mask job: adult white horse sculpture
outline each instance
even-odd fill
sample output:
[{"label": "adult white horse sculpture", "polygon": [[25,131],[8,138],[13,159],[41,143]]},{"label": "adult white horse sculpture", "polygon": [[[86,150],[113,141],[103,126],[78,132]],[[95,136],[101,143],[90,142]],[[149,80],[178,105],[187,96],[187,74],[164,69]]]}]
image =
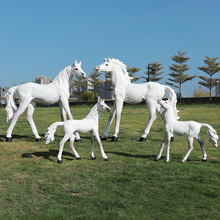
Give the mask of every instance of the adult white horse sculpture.
[{"label": "adult white horse sculpture", "polygon": [[107,139],[109,130],[112,122],[116,114],[116,120],[114,133],[111,141],[118,141],[118,136],[119,128],[123,103],[124,102],[131,104],[137,104],[145,100],[147,106],[150,114],[148,122],[146,128],[139,141],[146,141],[148,134],[153,123],[156,118],[156,111],[160,107],[157,103],[157,99],[162,99],[166,92],[168,92],[169,99],[173,106],[176,106],[177,99],[174,90],[167,86],[158,83],[152,82],[137,84],[131,83],[131,78],[128,73],[125,64],[118,60],[113,58],[113,59],[107,58],[104,63],[96,67],[96,71],[101,72],[111,72],[112,86],[113,84],[115,101],[114,104],[113,109],[110,115],[106,128],[102,137],[102,141]]},{"label": "adult white horse sculpture", "polygon": [[[66,113],[69,119],[73,119],[72,115],[70,111],[68,99],[70,95],[69,92],[69,88],[73,75],[85,78],[87,74],[82,70],[81,66],[81,62],[77,63],[77,61],[72,65],[68,66],[62,70],[50,84],[42,85],[44,84],[31,83],[33,82],[23,84],[18,86],[15,86],[9,89],[6,94],[6,103],[7,121],[10,125],[7,131],[6,138],[6,142],[12,142],[12,138],[11,134],[17,121],[20,116],[25,110],[27,107],[27,119],[32,129],[32,131],[35,136],[35,140],[39,142],[41,139],[36,128],[33,118],[34,108],[35,110],[36,103],[49,104],[53,104],[59,102],[60,106],[61,114],[61,119],[66,121]],[[15,94],[20,101],[20,104],[18,110],[13,98]],[[77,138],[80,139],[80,137]]]},{"label": "adult white horse sculpture", "polygon": [[94,134],[99,144],[102,156],[106,162],[107,161],[109,160],[104,151],[99,135],[99,130],[98,132],[99,127],[98,122],[100,118],[101,111],[110,111],[110,108],[105,104],[103,100],[102,101],[96,104],[85,118],[81,120],[68,120],[64,122],[56,122],[51,125],[47,130],[47,133],[45,134],[46,140],[46,144],[47,144],[54,140],[54,134],[56,131],[57,126],[63,126],[64,137],[60,142],[60,149],[57,157],[58,161],[58,163],[62,163],[62,158],[61,160],[64,145],[69,138],[70,140],[70,147],[75,155],[76,159],[81,159],[81,158],[77,152],[74,147],[74,142],[76,134],[76,132],[82,133],[86,133],[90,132],[90,136],[92,149],[92,154],[91,152],[92,159],[97,159],[95,158],[94,149]]},{"label": "adult white horse sculpture", "polygon": [[209,124],[194,122],[196,121],[178,121],[175,113],[174,112],[174,108],[170,104],[168,101],[158,100],[158,103],[162,106],[163,110],[161,111],[161,115],[164,121],[164,123],[165,135],[161,144],[160,150],[158,155],[156,156],[155,160],[158,161],[161,157],[164,147],[165,143],[167,143],[166,162],[169,162],[170,142],[170,137],[174,134],[181,136],[179,135],[186,135],[187,137],[189,148],[185,156],[182,160],[182,162],[185,162],[193,149],[193,139],[195,138],[199,143],[201,147],[203,155],[203,161],[206,161],[207,157],[207,155],[205,151],[204,142],[199,135],[201,127],[205,127],[209,136],[209,141],[214,145],[212,146],[218,147],[217,143],[218,137],[217,133]]}]

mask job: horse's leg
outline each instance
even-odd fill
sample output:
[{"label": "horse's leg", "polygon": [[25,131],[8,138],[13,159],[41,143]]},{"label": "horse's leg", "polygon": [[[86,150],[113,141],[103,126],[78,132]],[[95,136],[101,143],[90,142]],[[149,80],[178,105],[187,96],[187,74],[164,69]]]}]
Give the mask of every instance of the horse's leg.
[{"label": "horse's leg", "polygon": [[159,152],[155,159],[155,161],[157,161],[161,158],[162,154],[165,144],[166,137],[164,136],[163,140],[161,144]]},{"label": "horse's leg", "polygon": [[66,112],[63,107],[61,101],[59,104],[60,109],[61,121],[66,121],[67,120],[66,113]]},{"label": "horse's leg", "polygon": [[207,156],[204,145],[204,142],[198,134],[195,138],[196,138],[196,139],[199,143],[201,147],[202,151],[203,157],[202,161],[206,161],[207,160]]},{"label": "horse's leg", "polygon": [[149,135],[150,129],[153,123],[157,117],[156,112],[156,108],[157,106],[156,101],[152,101],[146,100],[146,104],[148,108],[149,112],[149,119],[146,127],[144,131],[144,132],[139,140],[139,141],[146,142],[147,137],[148,133]]},{"label": "horse's leg", "polygon": [[17,121],[21,115],[25,110],[30,102],[26,102],[28,101],[24,102],[21,102],[17,111],[14,115],[12,119],[9,127],[7,131],[6,138],[6,142],[12,142],[12,137],[11,135],[15,125]]},{"label": "horse's leg", "polygon": [[96,159],[94,151],[94,135],[93,131],[90,131],[90,135],[91,147],[91,154],[92,160],[95,160]]},{"label": "horse's leg", "polygon": [[[67,98],[63,97],[64,98],[61,98],[60,108],[61,112],[61,120],[63,116],[63,120],[66,120],[66,113],[67,115],[69,120],[73,120],[73,117],[70,110],[69,103]],[[76,137],[76,142],[81,142],[81,140],[80,136],[77,132],[75,133]]]},{"label": "horse's leg", "polygon": [[102,156],[103,157],[105,161],[109,161],[109,160],[104,151],[102,143],[100,139],[98,130],[93,130],[93,132],[98,142]]},{"label": "horse's leg", "polygon": [[66,141],[70,138],[71,134],[65,134],[63,138],[60,142],[60,147],[59,152],[57,158],[57,160],[59,164],[62,163],[62,154],[64,145]]},{"label": "horse's leg", "polygon": [[171,133],[167,131],[166,134],[167,149],[166,150],[166,162],[169,162],[170,158],[170,147]]},{"label": "horse's leg", "polygon": [[191,137],[187,136],[187,137],[189,148],[185,156],[182,160],[182,162],[185,162],[187,159],[189,155],[193,149],[193,137]]},{"label": "horse's leg", "polygon": [[36,103],[32,102],[28,105],[27,111],[27,115],[26,118],[30,125],[33,133],[35,137],[35,141],[40,142],[42,141],[41,137],[40,137],[36,128],[36,126],[33,119],[33,114],[35,109]]},{"label": "horse's leg", "polygon": [[74,146],[75,135],[73,133],[70,138],[70,147],[72,150],[77,160],[80,160],[81,158],[77,152]]},{"label": "horse's leg", "polygon": [[113,142],[118,140],[118,136],[120,123],[122,110],[123,106],[123,100],[121,99],[117,99],[115,100],[116,104],[116,108],[115,123],[115,128],[114,133],[112,137],[112,140]]},{"label": "horse's leg", "polygon": [[109,119],[107,123],[106,128],[103,134],[102,139],[103,140],[107,140],[109,130],[113,120],[115,116],[116,109],[116,105],[114,101],[114,103],[113,108],[111,113],[109,117]]}]

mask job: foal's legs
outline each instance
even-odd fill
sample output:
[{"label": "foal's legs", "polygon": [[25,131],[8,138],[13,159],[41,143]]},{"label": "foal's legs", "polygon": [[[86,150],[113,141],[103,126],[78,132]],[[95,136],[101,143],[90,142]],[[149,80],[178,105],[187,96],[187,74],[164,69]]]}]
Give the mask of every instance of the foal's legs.
[{"label": "foal's legs", "polygon": [[102,139],[102,140],[106,140],[107,139],[109,130],[113,120],[115,116],[116,110],[116,103],[114,102],[113,108],[111,113],[109,117],[108,124],[107,122],[106,128],[103,134]]},{"label": "foal's legs", "polygon": [[35,108],[36,104],[33,102],[31,102],[28,106],[27,110],[27,114],[26,118],[30,125],[33,133],[35,136],[35,140],[37,141],[41,141],[41,137],[40,137],[36,128],[36,126],[33,119],[33,115]]},{"label": "foal's legs", "polygon": [[90,135],[91,147],[91,156],[93,160],[96,159],[94,151],[94,135],[93,131],[90,131]]},{"label": "foal's legs", "polygon": [[143,134],[142,135],[140,140],[142,140],[146,141],[147,135],[149,134],[150,130],[151,127],[153,123],[157,117],[156,112],[156,105],[157,107],[156,101],[152,100],[148,101],[150,100],[146,100],[146,104],[148,108],[149,112],[149,119],[146,127]]},{"label": "foal's legs", "polygon": [[26,102],[21,102],[17,111],[14,115],[12,119],[9,127],[7,131],[6,137],[6,141],[10,141],[12,140],[12,136],[11,135],[15,125],[18,119],[25,110],[30,102],[31,101],[24,101]]},{"label": "foal's legs", "polygon": [[75,135],[73,133],[70,138],[70,147],[72,150],[77,160],[78,158],[80,161],[81,158],[77,152],[74,146]]},{"label": "foal's legs", "polygon": [[187,136],[187,137],[189,148],[185,156],[182,160],[182,162],[185,162],[187,159],[189,155],[193,149],[193,137],[191,137]]},{"label": "foal's legs", "polygon": [[[106,162],[107,161],[109,160],[104,151],[102,143],[100,139],[98,130],[96,131],[97,130],[93,131],[94,134],[97,140],[100,147],[100,149],[102,156]],[[94,143],[93,145],[93,151],[94,149]]]},{"label": "foal's legs", "polygon": [[159,152],[155,159],[155,161],[157,161],[161,158],[162,154],[165,144],[166,140],[166,136],[165,135],[161,144]]},{"label": "foal's legs", "polygon": [[195,138],[196,138],[196,139],[199,143],[201,147],[202,151],[203,157],[202,161],[206,161],[207,159],[207,155],[205,151],[204,142],[198,134]]},{"label": "foal's legs", "polygon": [[65,134],[63,138],[60,142],[60,147],[59,152],[57,158],[58,163],[62,163],[62,154],[64,145],[66,141],[70,138],[71,134]]}]

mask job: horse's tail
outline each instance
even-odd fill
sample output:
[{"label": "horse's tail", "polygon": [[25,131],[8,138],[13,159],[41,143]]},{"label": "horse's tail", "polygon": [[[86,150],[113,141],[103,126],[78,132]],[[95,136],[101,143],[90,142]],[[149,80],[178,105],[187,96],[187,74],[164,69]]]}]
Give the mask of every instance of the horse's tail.
[{"label": "horse's tail", "polygon": [[45,144],[49,144],[52,140],[53,142],[55,138],[54,137],[54,133],[55,133],[58,126],[63,126],[64,122],[56,122],[52,124],[47,128],[47,132],[45,134],[46,140]]},{"label": "horse's tail", "polygon": [[210,142],[214,145],[212,146],[218,147],[217,143],[218,137],[217,133],[212,126],[208,125],[210,124],[201,123],[201,126],[206,128],[207,132],[207,133],[209,136],[209,142]]},{"label": "horse's tail", "polygon": [[7,121],[10,125],[10,123],[15,111],[17,111],[17,107],[14,101],[14,93],[16,92],[17,88],[17,86],[13,86],[15,87],[10,88],[7,92],[5,96],[6,106],[5,111],[6,109],[7,114],[7,118],[6,123]]},{"label": "horse's tail", "polygon": [[176,107],[177,102],[177,98],[176,94],[174,90],[168,86],[165,86],[165,91],[168,92],[168,100],[170,104],[171,104],[174,109],[174,112],[178,120],[180,117],[178,116],[178,112],[179,112]]}]

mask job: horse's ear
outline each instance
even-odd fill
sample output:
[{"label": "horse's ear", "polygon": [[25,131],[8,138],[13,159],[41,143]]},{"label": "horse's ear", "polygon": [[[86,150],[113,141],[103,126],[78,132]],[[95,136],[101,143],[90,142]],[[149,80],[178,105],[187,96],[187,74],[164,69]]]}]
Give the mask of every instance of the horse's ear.
[{"label": "horse's ear", "polygon": [[107,62],[107,59],[105,57],[105,62]]},{"label": "horse's ear", "polygon": [[81,60],[79,63],[80,67],[82,63],[81,64]]},{"label": "horse's ear", "polygon": [[77,64],[77,61],[75,59],[74,66]]},{"label": "horse's ear", "polygon": [[108,56],[107,61],[110,62],[110,58]]}]

